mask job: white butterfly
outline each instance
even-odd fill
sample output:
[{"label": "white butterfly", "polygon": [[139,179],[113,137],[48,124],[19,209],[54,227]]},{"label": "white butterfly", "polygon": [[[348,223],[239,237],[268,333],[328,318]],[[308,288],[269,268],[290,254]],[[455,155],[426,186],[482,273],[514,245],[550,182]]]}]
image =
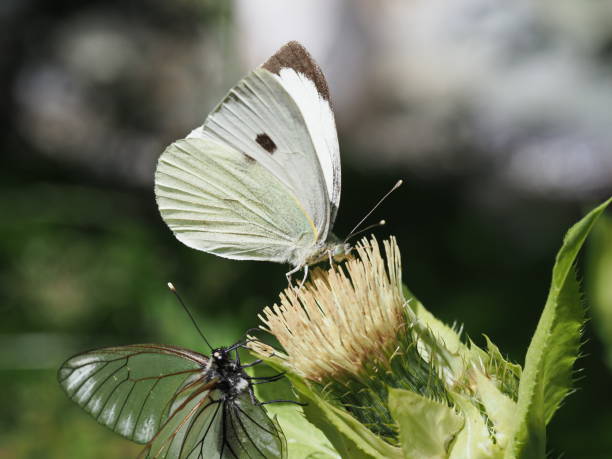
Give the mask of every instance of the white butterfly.
[{"label": "white butterfly", "polygon": [[172,144],[160,156],[155,176],[155,195],[162,217],[178,239],[190,247],[227,258],[242,260],[263,260],[291,264],[293,268],[288,276],[303,268],[306,276],[308,266],[328,258],[339,260],[348,254],[350,247],[331,233],[340,200],[341,175],[338,140],[326,81],[320,69],[303,46],[296,42],[289,42],[263,64],[241,80],[209,115],[202,126],[195,129],[187,137]]}]

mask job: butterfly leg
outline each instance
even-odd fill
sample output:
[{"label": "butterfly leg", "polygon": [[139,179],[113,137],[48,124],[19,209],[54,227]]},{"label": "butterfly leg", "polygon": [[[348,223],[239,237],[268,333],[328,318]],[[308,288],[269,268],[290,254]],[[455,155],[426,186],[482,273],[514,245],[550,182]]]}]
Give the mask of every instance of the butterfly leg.
[{"label": "butterfly leg", "polygon": [[246,368],[254,366],[259,364],[263,362],[263,360],[259,359],[256,360],[248,364],[240,366],[242,367],[240,368]]},{"label": "butterfly leg", "polygon": [[299,271],[301,268],[302,270],[302,266],[298,266],[286,273],[286,276],[289,284],[291,284],[292,275]]},{"label": "butterfly leg", "polygon": [[239,341],[231,346],[226,348],[226,352],[230,352],[238,349],[239,348],[246,348],[245,344],[243,341]]},{"label": "butterfly leg", "polygon": [[285,372],[282,372],[277,374],[269,376],[253,377],[248,377],[247,379],[251,381],[257,381],[252,383],[254,384],[259,384],[269,382],[273,382],[281,379],[285,376]]},{"label": "butterfly leg", "polygon": [[260,381],[252,381],[251,384],[253,385],[262,384],[266,384],[277,381],[281,378],[277,378],[277,379],[264,380]]},{"label": "butterfly leg", "polygon": [[289,403],[294,404],[300,406],[306,406],[309,404],[291,400],[278,399],[280,400],[273,400],[262,402],[257,402],[256,405],[261,406],[269,404],[278,403]]},{"label": "butterfly leg", "polygon": [[309,265],[307,264],[306,263],[303,267],[304,271],[304,275],[300,283],[298,288],[302,288],[306,280],[308,275]]},{"label": "butterfly leg", "polygon": [[273,403],[290,403],[295,404],[301,406],[306,406],[307,404],[295,401],[289,400],[274,400],[263,402],[259,402],[256,398],[253,391],[252,385],[250,384],[247,389],[252,403],[254,404],[252,405],[260,406]]}]

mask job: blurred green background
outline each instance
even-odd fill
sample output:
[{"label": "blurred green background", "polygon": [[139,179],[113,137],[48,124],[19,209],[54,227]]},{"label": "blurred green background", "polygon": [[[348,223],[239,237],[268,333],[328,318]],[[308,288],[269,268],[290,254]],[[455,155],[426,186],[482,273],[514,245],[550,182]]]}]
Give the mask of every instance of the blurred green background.
[{"label": "blurred green background", "polygon": [[[286,265],[225,260],[189,249],[176,241],[157,213],[152,182],[155,161],[165,146],[195,128],[239,77],[291,38],[304,42],[328,76],[336,112],[343,166],[342,202],[334,232],[342,237],[399,177],[406,183],[371,218],[389,221],[376,235],[396,234],[402,249],[405,281],[432,312],[449,323],[463,323],[466,333],[480,344],[484,332],[512,359],[521,363],[547,294],[553,261],[565,230],[593,205],[612,193],[612,82],[612,14],[599,3],[521,2],[512,5],[494,0],[410,2],[391,1],[381,5],[343,1],[89,1],[6,1],[0,7],[0,119],[2,123],[0,185],[0,458],[133,458],[140,448],[100,426],[62,394],[54,373],[65,358],[92,347],[148,342],[174,344],[207,351],[165,284],[173,280],[214,346],[236,342],[247,328],[257,326],[257,312],[275,301],[285,282]],[[578,391],[569,398],[549,427],[550,457],[610,457],[612,450],[612,378],[597,330],[610,330],[608,325],[587,323]],[[599,257],[594,248],[578,268],[589,289],[600,289],[611,279],[589,275],[588,262]]]}]

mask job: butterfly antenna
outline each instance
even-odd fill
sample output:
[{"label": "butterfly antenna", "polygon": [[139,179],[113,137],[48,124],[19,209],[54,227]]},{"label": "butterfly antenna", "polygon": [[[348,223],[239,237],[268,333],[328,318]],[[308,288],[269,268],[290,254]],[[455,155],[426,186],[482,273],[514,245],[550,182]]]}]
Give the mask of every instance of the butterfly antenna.
[{"label": "butterfly antenna", "polygon": [[210,345],[210,344],[204,335],[194,318],[192,314],[180,296],[172,283],[169,281],[167,285],[170,290],[176,297],[181,305],[187,313],[198,332],[204,341],[209,347],[211,351],[215,349]]},{"label": "butterfly antenna", "polygon": [[[403,180],[399,179],[396,183],[374,206],[359,222],[351,231],[344,241],[346,241],[353,236],[355,232],[364,221],[372,214],[389,195],[402,185]],[[384,220],[383,220],[377,224],[372,226],[382,226]],[[372,227],[369,227],[359,232],[365,231]]]},{"label": "butterfly antenna", "polygon": [[384,220],[380,220],[380,221],[374,224],[368,226],[360,230],[353,233],[348,237],[345,240],[345,242],[373,228],[384,226],[387,222]]}]

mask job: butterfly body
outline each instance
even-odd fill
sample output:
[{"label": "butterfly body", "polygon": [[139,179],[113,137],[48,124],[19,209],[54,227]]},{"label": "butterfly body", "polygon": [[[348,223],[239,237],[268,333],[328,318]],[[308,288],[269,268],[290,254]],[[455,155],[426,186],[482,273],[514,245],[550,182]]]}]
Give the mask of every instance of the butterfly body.
[{"label": "butterfly body", "polygon": [[339,205],[341,174],[338,142],[327,84],[320,69],[302,45],[290,41],[259,68],[251,72],[235,86],[209,115],[202,126],[195,129],[185,138],[169,146],[160,157],[155,175],[155,195],[162,217],[179,240],[193,248],[231,259],[271,261],[290,264],[297,269],[327,259],[338,259],[349,251],[348,245],[338,240],[331,232]]},{"label": "butterfly body", "polygon": [[235,400],[242,394],[246,392],[251,396],[253,395],[252,390],[248,376],[237,361],[230,359],[226,348],[214,349],[210,360],[211,364],[206,376],[207,380],[217,380],[216,386],[222,394],[224,400],[231,401]]},{"label": "butterfly body", "polygon": [[[345,260],[349,255],[351,251],[351,245],[338,239],[335,235],[331,234],[328,240],[315,246],[313,250],[309,250],[307,255],[305,255],[305,261],[303,265],[296,264],[295,266],[299,268],[309,265],[313,265],[327,260],[339,262]],[[297,259],[300,259],[299,255]]]}]

